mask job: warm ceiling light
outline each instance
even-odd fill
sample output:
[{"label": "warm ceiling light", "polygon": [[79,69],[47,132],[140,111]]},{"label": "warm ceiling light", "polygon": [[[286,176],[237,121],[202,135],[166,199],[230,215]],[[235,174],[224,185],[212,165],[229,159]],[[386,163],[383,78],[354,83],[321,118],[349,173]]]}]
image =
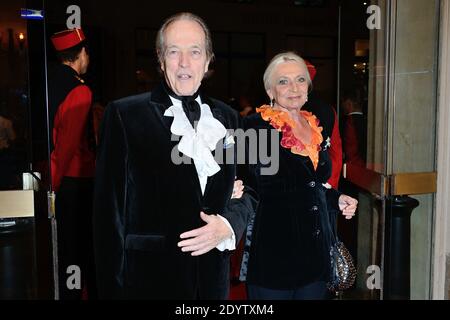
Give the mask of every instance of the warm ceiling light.
[{"label": "warm ceiling light", "polygon": [[19,35],[19,40],[22,41],[23,41],[25,37],[23,33],[21,32]]}]

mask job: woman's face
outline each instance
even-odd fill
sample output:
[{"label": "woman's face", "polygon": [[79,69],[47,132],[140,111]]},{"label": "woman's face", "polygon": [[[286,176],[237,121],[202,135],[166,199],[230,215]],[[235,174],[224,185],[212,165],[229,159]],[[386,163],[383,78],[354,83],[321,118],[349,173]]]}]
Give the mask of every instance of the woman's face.
[{"label": "woman's face", "polygon": [[289,62],[284,62],[277,65],[274,70],[271,77],[271,88],[266,91],[271,100],[275,99],[275,106],[280,106],[289,110],[300,109],[306,102],[308,93],[307,68],[295,61],[287,61]]}]

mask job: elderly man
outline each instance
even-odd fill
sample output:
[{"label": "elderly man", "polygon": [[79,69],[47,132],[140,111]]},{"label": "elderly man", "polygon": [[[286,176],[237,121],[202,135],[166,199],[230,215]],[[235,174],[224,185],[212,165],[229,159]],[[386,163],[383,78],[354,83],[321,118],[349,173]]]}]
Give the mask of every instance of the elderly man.
[{"label": "elderly man", "polygon": [[[201,18],[190,13],[180,13],[167,19],[157,34],[156,45],[157,53],[164,79],[152,92],[115,101],[107,107],[102,128],[97,162],[94,213],[94,238],[99,294],[100,298],[177,299],[224,299],[228,297],[229,277],[229,251],[234,249],[246,226],[249,215],[257,204],[252,192],[246,192],[242,198],[231,198],[236,174],[236,163],[217,164],[212,152],[218,142],[236,150],[226,129],[238,129],[239,115],[224,103],[204,96],[200,91],[201,83],[213,56],[210,32]],[[181,156],[192,161],[178,161]]]}]

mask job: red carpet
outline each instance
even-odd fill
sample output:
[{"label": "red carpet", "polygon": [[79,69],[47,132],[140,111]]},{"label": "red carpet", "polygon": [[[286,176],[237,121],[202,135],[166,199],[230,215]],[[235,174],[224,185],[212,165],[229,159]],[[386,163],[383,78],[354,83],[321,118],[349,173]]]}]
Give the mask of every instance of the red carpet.
[{"label": "red carpet", "polygon": [[247,299],[246,292],[245,283],[241,282],[235,284],[231,284],[229,300],[245,300]]}]

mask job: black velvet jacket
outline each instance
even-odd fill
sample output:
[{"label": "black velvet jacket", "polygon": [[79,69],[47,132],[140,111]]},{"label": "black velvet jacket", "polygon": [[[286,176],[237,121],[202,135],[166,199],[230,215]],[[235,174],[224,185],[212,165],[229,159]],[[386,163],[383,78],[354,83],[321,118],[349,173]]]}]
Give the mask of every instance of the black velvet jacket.
[{"label": "black velvet jacket", "polygon": [[[335,214],[338,209],[338,202],[339,192],[333,189],[327,190],[321,185],[326,183],[331,173],[331,161],[327,152],[326,141],[331,134],[334,122],[334,114],[330,108],[315,108],[314,113],[320,122],[319,126],[323,127],[322,135],[324,140],[319,156],[319,162],[316,172],[310,159],[293,153],[280,145],[281,133],[277,142],[279,150],[279,169],[276,175],[261,175],[260,170],[263,166],[259,160],[257,164],[250,166],[249,175],[246,180],[258,194],[260,200],[254,223],[248,265],[247,283],[273,289],[294,289],[319,280],[328,281],[330,263],[329,250],[329,229],[326,223],[329,211]],[[274,129],[268,122],[264,121],[258,113],[244,119],[244,125],[246,129]]]},{"label": "black velvet jacket", "polygon": [[[227,299],[229,282],[229,251],[221,252],[215,249],[199,257],[193,257],[188,253],[183,253],[177,245],[181,233],[201,227],[205,224],[200,218],[200,211],[210,214],[220,214],[230,222],[238,242],[246,226],[249,214],[256,205],[256,199],[250,190],[244,198],[230,200],[236,173],[236,164],[220,165],[221,170],[209,179],[203,196],[194,164],[174,165],[170,154],[179,141],[171,141],[171,126],[173,118],[164,116],[165,110],[173,104],[161,84],[153,92],[130,97],[113,102],[107,107],[102,126],[100,143],[97,161],[94,210],[94,243],[99,294],[100,298],[175,299]],[[228,106],[219,101],[202,97],[202,101],[209,105],[214,116],[228,129],[236,129],[239,125],[239,115]]]}]

